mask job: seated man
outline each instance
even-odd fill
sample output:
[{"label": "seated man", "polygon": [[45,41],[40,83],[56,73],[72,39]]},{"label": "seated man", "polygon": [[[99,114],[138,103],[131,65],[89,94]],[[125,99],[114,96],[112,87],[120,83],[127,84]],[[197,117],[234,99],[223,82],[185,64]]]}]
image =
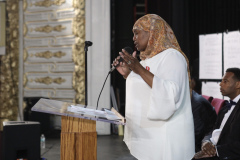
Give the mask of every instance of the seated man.
[{"label": "seated man", "polygon": [[211,160],[220,160],[224,159],[233,160],[240,160],[240,99],[240,68],[228,68],[220,84],[220,90],[223,96],[226,96],[230,98],[230,103],[222,108],[218,114],[217,120],[213,130],[209,135],[204,138],[202,145],[202,150],[195,154],[194,159]]},{"label": "seated man", "polygon": [[192,105],[192,110],[194,121],[195,142],[195,151],[197,152],[201,150],[201,144],[202,140],[206,134],[207,134],[212,130],[214,125],[216,121],[217,115],[214,108],[213,107],[210,103],[210,102],[200,95],[193,90],[192,93],[191,103]]},{"label": "seated man", "polygon": [[191,80],[191,88],[196,92],[201,95],[202,93],[201,89],[202,91],[202,82],[196,77],[192,77]]}]

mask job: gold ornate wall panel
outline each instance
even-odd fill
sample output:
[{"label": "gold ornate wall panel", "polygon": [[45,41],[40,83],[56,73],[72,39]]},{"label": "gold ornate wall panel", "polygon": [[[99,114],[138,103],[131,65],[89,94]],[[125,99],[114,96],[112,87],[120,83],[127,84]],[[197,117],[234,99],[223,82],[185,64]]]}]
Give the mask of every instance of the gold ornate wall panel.
[{"label": "gold ornate wall panel", "polygon": [[30,48],[26,48],[24,52],[25,62],[41,62],[39,63],[53,62],[57,63],[58,62],[73,62],[72,56],[73,52],[72,46],[67,46],[65,47],[40,47]]},{"label": "gold ornate wall panel", "polygon": [[32,12],[42,11],[57,10],[72,8],[73,7],[75,3],[81,3],[81,1],[83,2],[85,1],[80,0],[79,2],[76,0],[25,0],[25,8],[27,8],[27,11]]},{"label": "gold ornate wall panel", "polygon": [[84,104],[85,100],[85,72],[84,74],[85,66],[84,48],[85,36],[85,0],[24,0],[24,97],[45,97],[55,99],[60,99],[77,103]]},{"label": "gold ornate wall panel", "polygon": [[85,100],[85,68],[84,53],[85,31],[85,0],[24,0],[24,22],[23,31],[24,35],[23,44],[24,46],[23,57],[19,57],[19,27],[19,0],[6,0],[6,6],[7,19],[6,22],[6,55],[0,57],[1,58],[0,75],[1,90],[0,101],[0,124],[6,120],[17,120],[18,114],[18,103],[19,99],[18,95],[19,75],[19,58],[23,58],[24,62],[23,70],[24,76],[23,80],[24,86],[23,97],[45,97],[55,99],[60,99],[77,103],[84,104]]},{"label": "gold ornate wall panel", "polygon": [[7,0],[6,3],[7,22],[6,23],[6,55],[2,56],[1,57],[1,62],[0,71],[1,69],[0,78],[1,84],[0,88],[1,92],[0,99],[0,114],[1,120],[0,124],[2,124],[2,121],[9,120],[17,120],[18,112],[18,68],[19,52],[18,43],[19,45],[18,36],[18,8],[18,0],[13,0],[15,1]]}]

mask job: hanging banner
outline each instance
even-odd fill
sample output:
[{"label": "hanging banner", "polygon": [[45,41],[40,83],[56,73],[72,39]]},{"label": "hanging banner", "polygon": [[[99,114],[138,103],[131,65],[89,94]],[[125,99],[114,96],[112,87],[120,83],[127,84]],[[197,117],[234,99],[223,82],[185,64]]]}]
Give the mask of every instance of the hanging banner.
[{"label": "hanging banner", "polygon": [[211,97],[216,98],[223,99],[223,97],[220,91],[220,85],[219,87],[220,82],[202,82],[202,95],[213,96]]},{"label": "hanging banner", "polygon": [[215,34],[201,35],[199,37],[199,55],[200,59],[199,70],[199,79],[221,79],[222,77],[222,33],[217,33],[219,34]]},{"label": "hanging banner", "polygon": [[223,39],[224,45],[224,50],[223,54],[224,62],[224,73],[228,67],[229,68],[235,67],[240,68],[240,44],[240,32],[238,31],[234,31],[232,32],[224,33]]}]

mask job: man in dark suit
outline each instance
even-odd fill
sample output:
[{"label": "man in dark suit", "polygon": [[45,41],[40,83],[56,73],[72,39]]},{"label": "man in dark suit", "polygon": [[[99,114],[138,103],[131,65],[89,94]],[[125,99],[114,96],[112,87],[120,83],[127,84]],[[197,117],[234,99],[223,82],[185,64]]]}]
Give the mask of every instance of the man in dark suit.
[{"label": "man in dark suit", "polygon": [[195,151],[197,152],[201,150],[201,146],[202,140],[206,134],[207,134],[212,130],[217,118],[217,115],[215,110],[211,103],[199,94],[197,93],[193,90],[192,93],[191,101],[192,107],[192,111],[194,120],[194,124],[195,142]]},{"label": "man in dark suit", "polygon": [[222,108],[219,113],[217,119],[215,126],[213,130],[209,135],[204,138],[202,145],[202,150],[195,155],[194,159],[211,160],[240,160],[240,68],[228,68],[220,84],[220,90],[223,96],[226,96],[230,98],[231,102],[223,107]]}]

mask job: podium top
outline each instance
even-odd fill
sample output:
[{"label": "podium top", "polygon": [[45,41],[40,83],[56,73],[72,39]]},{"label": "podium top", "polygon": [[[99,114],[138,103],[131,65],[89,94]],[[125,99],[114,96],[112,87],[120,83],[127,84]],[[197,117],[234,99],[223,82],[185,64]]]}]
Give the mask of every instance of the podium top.
[{"label": "podium top", "polygon": [[89,109],[94,107],[77,104],[72,104],[74,103],[60,101],[47,99],[41,98],[32,108],[31,110],[33,111],[47,113],[57,115],[75,117],[79,118],[105,122],[116,124],[125,125],[125,118],[123,117],[113,108],[111,110],[100,111],[102,110]]},{"label": "podium top", "polygon": [[30,125],[41,124],[39,122],[29,121],[5,121],[7,122],[3,122],[3,126],[7,126],[18,125]]}]

